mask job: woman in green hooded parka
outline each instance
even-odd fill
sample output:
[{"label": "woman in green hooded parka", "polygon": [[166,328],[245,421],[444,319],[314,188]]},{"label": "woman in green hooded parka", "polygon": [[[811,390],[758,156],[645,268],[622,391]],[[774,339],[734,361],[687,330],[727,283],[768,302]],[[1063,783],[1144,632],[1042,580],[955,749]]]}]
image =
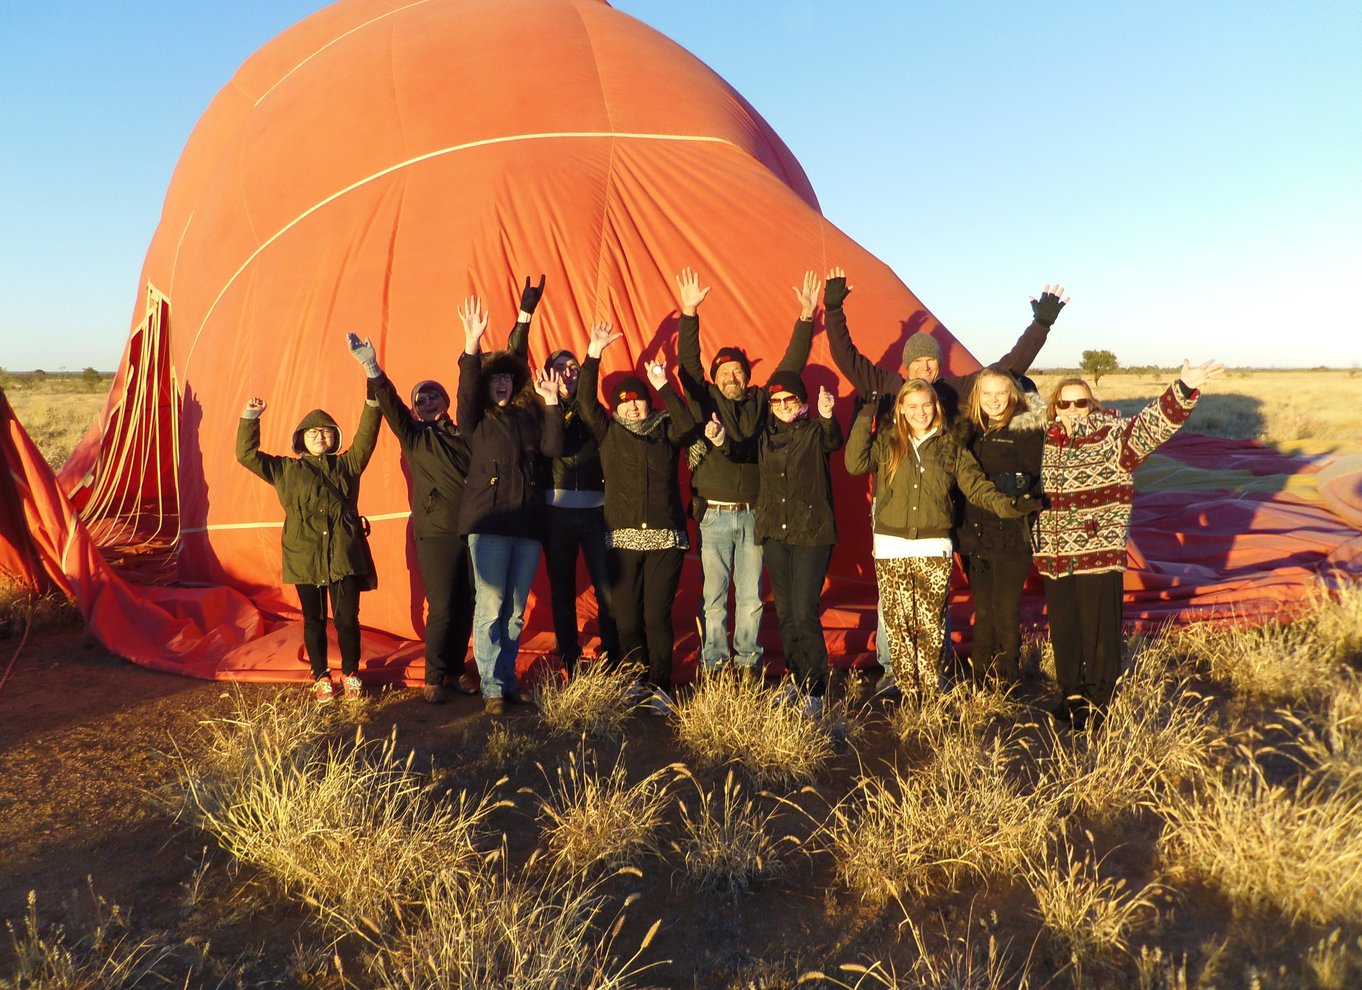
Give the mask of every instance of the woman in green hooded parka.
[{"label": "woman in green hooded parka", "polygon": [[328,598],[341,654],[342,689],[347,696],[359,695],[359,592],[377,587],[376,575],[365,532],[366,525],[357,509],[360,476],[374,451],[381,414],[376,400],[367,399],[353,445],[341,454],[341,431],[332,416],[319,408],[307,414],[291,435],[294,458],[260,453],[260,417],[267,405],[264,399],[252,397],[243,411],[237,435],[237,459],[242,465],[274,487],[285,513],[282,536],[283,581],[296,586],[304,621],[304,641],[314,683],[312,690],[318,701],[331,700],[334,691],[328,670],[326,628]]}]

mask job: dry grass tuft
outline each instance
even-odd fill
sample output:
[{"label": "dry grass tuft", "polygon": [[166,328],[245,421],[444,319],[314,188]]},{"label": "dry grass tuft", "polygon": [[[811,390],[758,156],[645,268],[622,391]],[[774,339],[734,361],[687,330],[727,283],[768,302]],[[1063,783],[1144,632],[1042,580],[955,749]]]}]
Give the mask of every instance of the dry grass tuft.
[{"label": "dry grass tuft", "polygon": [[632,678],[622,669],[611,671],[602,662],[588,665],[579,665],[573,678],[566,682],[550,679],[537,691],[536,698],[540,714],[547,725],[557,733],[572,735],[580,734],[595,738],[618,737],[638,703],[630,697]]},{"label": "dry grass tuft", "polygon": [[735,898],[750,889],[752,882],[777,875],[784,868],[780,856],[782,847],[796,842],[791,836],[779,836],[782,830],[775,825],[777,809],[763,810],[736,779],[730,768],[721,787],[706,788],[684,767],[677,766],[678,776],[690,780],[695,785],[696,797],[693,802],[680,800],[681,839],[672,846],[680,858],[682,871],[703,891],[721,892]]},{"label": "dry grass tuft", "polygon": [[765,690],[761,684],[723,675],[702,677],[690,698],[679,704],[674,712],[678,739],[705,765],[716,766],[734,762],[761,786],[791,785],[810,781],[832,757],[834,749],[830,728],[836,728],[835,710],[826,727],[822,719],[806,717],[797,705],[781,704],[779,692]]},{"label": "dry grass tuft", "polygon": [[956,731],[939,737],[935,757],[925,768],[884,777],[861,777],[855,791],[834,809],[825,827],[827,842],[837,862],[840,877],[867,902],[880,903],[958,886],[966,877],[1014,874],[1024,862],[1041,854],[1056,827],[1057,801],[1043,790],[1025,790],[1019,782],[1025,751],[1019,744],[1000,738],[982,745]]},{"label": "dry grass tuft", "polygon": [[1164,888],[1159,883],[1150,883],[1137,891],[1129,890],[1124,878],[1102,877],[1099,872],[1100,866],[1089,853],[1078,859],[1067,842],[1062,842],[1060,855],[1053,860],[1028,864],[1024,873],[1037,903],[1037,912],[1050,936],[1068,956],[1078,985],[1083,985],[1082,973],[1086,968],[1110,964],[1116,957],[1130,954],[1130,936],[1140,927],[1157,918],[1157,897]]},{"label": "dry grass tuft", "polygon": [[491,728],[483,745],[482,760],[488,766],[503,771],[510,771],[519,768],[533,757],[539,748],[539,742],[529,734],[514,727],[509,722],[497,721]]},{"label": "dry grass tuft", "polygon": [[542,803],[539,817],[555,867],[568,872],[585,872],[599,865],[611,869],[637,864],[642,857],[657,848],[659,830],[664,817],[673,767],[663,768],[631,786],[627,781],[622,750],[610,772],[601,773],[594,756],[579,748],[552,776],[540,766],[549,787],[549,795]]},{"label": "dry grass tuft", "polygon": [[978,686],[968,682],[957,683],[949,692],[932,691],[919,695],[910,692],[905,694],[902,703],[895,708],[891,720],[894,731],[904,742],[932,748],[945,736],[955,734],[971,739],[979,739],[990,725],[1019,720],[1026,708],[1018,702],[1011,691]]},{"label": "dry grass tuft", "polygon": [[1186,783],[1198,784],[1209,775],[1220,759],[1220,739],[1223,734],[1211,718],[1208,699],[1191,689],[1188,678],[1169,674],[1169,651],[1163,640],[1144,640],[1134,647],[1132,665],[1122,678],[1101,728],[1065,737],[1054,734],[1044,775],[1063,807],[1083,813],[1095,822],[1110,822],[1135,809],[1156,807],[1164,797]]},{"label": "dry grass tuft", "polygon": [[1280,912],[1294,921],[1306,920],[1321,924],[1352,923],[1362,916],[1362,845],[1356,839],[1362,832],[1362,774],[1354,774],[1330,786],[1309,775],[1290,785],[1271,785],[1256,765],[1250,764],[1221,779],[1209,779],[1191,795],[1174,800],[1164,812],[1168,823],[1160,844],[1181,875],[1195,877],[1222,891],[1232,902]]},{"label": "dry grass tuft", "polygon": [[296,891],[337,928],[379,934],[415,907],[430,874],[466,875],[477,869],[489,834],[486,819],[501,804],[489,795],[474,799],[463,793],[449,802],[433,803],[428,794],[429,781],[396,756],[395,736],[377,744],[357,734],[349,745],[324,742],[325,718],[314,706],[299,706],[283,699],[208,725],[214,755],[200,766],[183,759],[178,769],[192,817],[238,859],[260,866],[286,890]]},{"label": "dry grass tuft", "polygon": [[12,580],[9,576],[0,575],[0,639],[46,629],[75,627],[83,623],[83,617],[76,605],[63,594],[57,591],[37,592]]},{"label": "dry grass tuft", "polygon": [[1026,962],[1018,963],[992,933],[985,938],[972,921],[967,924],[963,935],[952,934],[942,922],[946,945],[934,952],[929,949],[922,930],[909,919],[905,923],[913,936],[919,956],[907,973],[900,975],[894,965],[878,961],[869,966],[858,964],[843,964],[838,970],[856,979],[849,983],[819,971],[802,974],[799,984],[819,980],[839,990],[1029,990],[1031,984]]}]

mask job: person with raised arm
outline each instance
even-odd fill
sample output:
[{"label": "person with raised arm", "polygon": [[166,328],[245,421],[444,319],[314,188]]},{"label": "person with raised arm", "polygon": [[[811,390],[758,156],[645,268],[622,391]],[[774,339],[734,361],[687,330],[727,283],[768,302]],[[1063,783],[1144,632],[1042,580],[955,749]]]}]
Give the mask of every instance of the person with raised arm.
[{"label": "person with raised arm", "polygon": [[282,581],[295,586],[303,618],[303,637],[312,677],[311,691],[318,702],[329,702],[335,694],[328,667],[326,626],[328,601],[341,655],[341,685],[346,698],[358,698],[363,688],[358,676],[360,653],[359,593],[377,587],[377,577],[367,540],[367,524],[357,509],[360,478],[374,451],[380,419],[378,402],[367,398],[352,447],[340,453],[343,436],[335,419],[319,408],[309,412],[292,432],[292,458],[260,452],[260,419],[267,406],[265,399],[253,396],[245,405],[238,427],[236,454],[239,464],[273,486],[284,511],[282,534]]},{"label": "person with raised arm", "polygon": [[[758,676],[762,653],[760,642],[762,552],[755,535],[755,508],[759,487],[759,470],[753,461],[736,461],[700,439],[687,453],[692,473],[692,512],[696,520],[703,576],[702,642],[700,661],[706,670],[715,670],[731,662],[744,676]],[[731,441],[738,442],[757,436],[768,421],[769,405],[765,391],[750,384],[751,363],[744,349],[735,345],[722,346],[713,354],[707,376],[701,363],[699,310],[710,290],[689,267],[676,276],[680,313],[677,344],[681,383],[700,421],[708,424],[717,418]],[[818,290],[817,272],[807,272],[802,287],[794,290],[801,306],[789,344],[776,370],[801,373],[809,355]],[[730,585],[734,596],[732,646],[728,635],[728,604]]]},{"label": "person with raised arm", "polygon": [[489,323],[479,298],[470,295],[458,309],[465,335],[465,349],[459,360],[458,421],[469,448],[468,476],[460,510],[459,532],[467,537],[475,584],[473,643],[485,711],[492,716],[503,715],[506,702],[522,701],[516,677],[516,662],[529,592],[538,564],[543,536],[544,502],[538,459],[562,454],[563,424],[558,375],[544,372],[532,377],[525,361],[507,350],[483,356],[480,343]]},{"label": "person with raised arm", "polygon": [[1136,416],[1126,419],[1101,411],[1090,385],[1081,378],[1065,378],[1054,387],[1047,408],[1048,427],[1042,455],[1041,480],[1045,503],[1038,520],[1035,562],[1043,580],[1057,679],[1064,696],[1052,713],[1058,723],[1070,723],[1077,731],[1099,724],[1112,697],[1121,668],[1123,589],[1134,487],[1132,473],[1157,447],[1172,437],[1186,421],[1200,396],[1200,388],[1223,372],[1223,366],[1213,360],[1194,367],[1184,360],[1178,378]]},{"label": "person with raised arm", "polygon": [[[630,374],[612,385],[609,412],[598,399],[600,357],[605,348],[621,337],[609,323],[599,322],[592,327],[586,357],[582,364],[576,406],[598,444],[605,483],[605,513],[612,578],[612,592],[624,660],[646,660],[650,710],[661,715],[669,711],[675,640],[671,611],[678,587],[684,555],[689,546],[678,478],[678,456],[701,435],[694,418],[668,381],[663,358],[647,363],[646,374],[664,408],[655,409],[647,383]],[[717,419],[709,424],[713,443],[723,442]]]}]

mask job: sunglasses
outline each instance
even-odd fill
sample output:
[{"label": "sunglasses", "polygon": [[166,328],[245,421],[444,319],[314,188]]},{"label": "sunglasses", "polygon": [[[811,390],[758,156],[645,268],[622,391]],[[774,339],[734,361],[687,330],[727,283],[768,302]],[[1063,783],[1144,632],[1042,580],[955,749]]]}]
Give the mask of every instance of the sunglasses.
[{"label": "sunglasses", "polygon": [[790,406],[797,407],[802,404],[801,400],[795,395],[791,394],[782,396],[774,397],[770,400],[771,406]]},{"label": "sunglasses", "polygon": [[1092,401],[1087,398],[1081,398],[1072,400],[1057,399],[1055,404],[1057,409],[1061,410],[1065,410],[1071,407],[1078,409],[1088,409]]},{"label": "sunglasses", "polygon": [[441,392],[432,390],[427,391],[423,390],[416,393],[415,399],[418,403],[423,402],[432,401],[445,398]]}]

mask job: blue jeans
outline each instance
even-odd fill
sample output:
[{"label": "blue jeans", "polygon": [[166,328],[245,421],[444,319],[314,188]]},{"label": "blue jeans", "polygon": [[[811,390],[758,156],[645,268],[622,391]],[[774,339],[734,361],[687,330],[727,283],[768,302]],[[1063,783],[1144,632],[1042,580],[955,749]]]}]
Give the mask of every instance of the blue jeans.
[{"label": "blue jeans", "polygon": [[[712,668],[732,657],[739,666],[756,667],[763,652],[758,639],[763,604],[761,598],[762,549],[755,541],[755,518],[752,510],[735,510],[709,505],[699,526],[699,541],[703,574],[702,663]],[[727,630],[727,606],[730,582],[733,586],[735,599],[733,647],[730,651]]]},{"label": "blue jeans", "polygon": [[484,698],[496,698],[517,690],[515,665],[528,596],[538,565],[542,545],[536,540],[487,534],[469,534],[468,545],[473,570],[476,598],[473,627],[473,648]]}]

